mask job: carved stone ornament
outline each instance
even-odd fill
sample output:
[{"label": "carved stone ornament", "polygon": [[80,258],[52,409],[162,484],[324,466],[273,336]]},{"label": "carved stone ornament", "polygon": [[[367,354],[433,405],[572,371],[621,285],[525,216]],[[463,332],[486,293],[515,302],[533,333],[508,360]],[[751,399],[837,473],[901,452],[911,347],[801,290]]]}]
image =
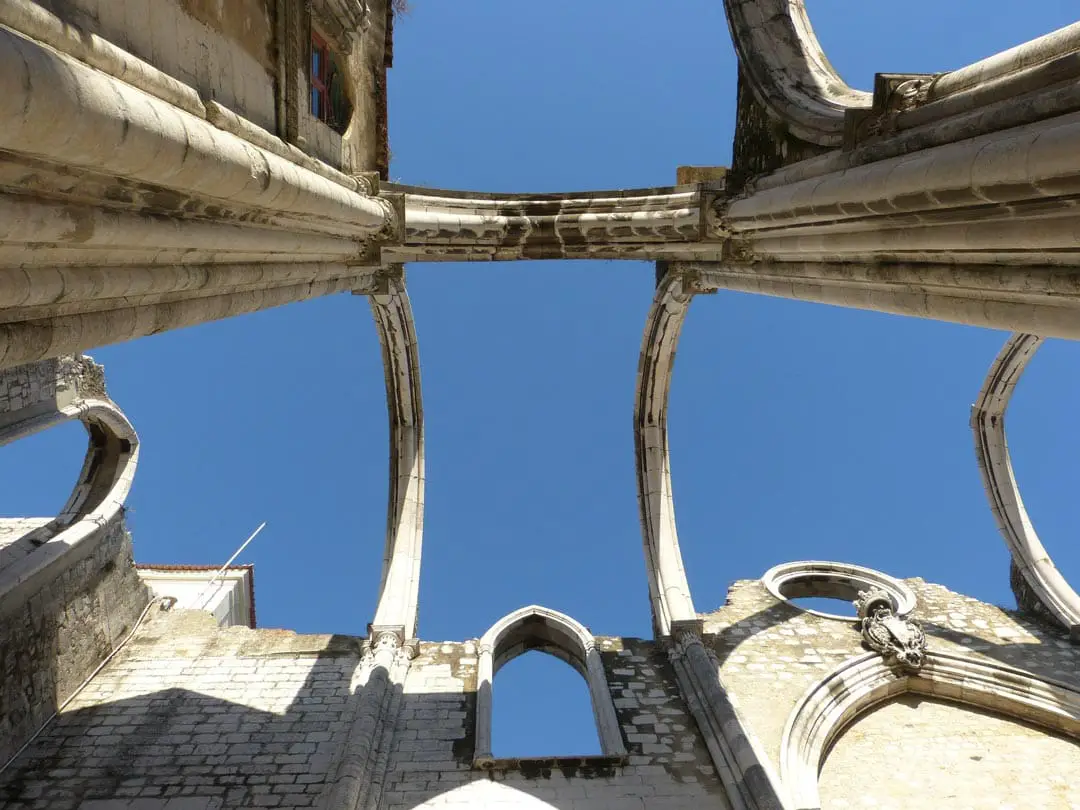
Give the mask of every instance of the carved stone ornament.
[{"label": "carved stone ornament", "polygon": [[914,671],[920,669],[925,659],[926,637],[918,622],[895,614],[892,601],[889,595],[881,590],[872,589],[867,591],[860,591],[854,603],[859,619],[859,625],[865,644],[882,655],[887,661],[894,659],[907,670]]},{"label": "carved stone ornament", "polygon": [[850,149],[870,138],[892,134],[895,129],[896,116],[928,102],[934,86],[942,74],[879,74],[875,75],[872,107],[868,109],[850,109],[845,114],[845,126],[844,147]]}]

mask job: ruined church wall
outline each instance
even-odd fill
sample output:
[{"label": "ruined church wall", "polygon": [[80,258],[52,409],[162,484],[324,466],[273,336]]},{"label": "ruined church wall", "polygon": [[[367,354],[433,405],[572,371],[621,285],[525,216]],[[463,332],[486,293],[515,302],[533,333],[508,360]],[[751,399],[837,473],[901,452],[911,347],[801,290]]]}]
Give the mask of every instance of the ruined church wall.
[{"label": "ruined church wall", "polygon": [[[607,757],[560,757],[574,752],[551,752],[553,757],[498,761],[490,772],[473,768],[477,654],[475,643],[423,644],[407,675],[392,760],[380,806],[382,810],[482,806],[582,809],[723,808],[729,806],[695,725],[679,692],[665,651],[646,641],[600,637],[596,638],[628,753],[624,761]],[[493,686],[495,708],[498,712],[498,677]]]},{"label": "ruined church wall", "polygon": [[218,628],[212,617],[200,611],[151,611],[144,625],[122,652],[95,678],[0,779],[0,807],[60,810],[94,807],[179,807],[183,808],[313,807],[344,743],[354,704],[354,678],[360,654],[359,638],[296,634],[289,631]]},{"label": "ruined church wall", "polygon": [[0,765],[4,764],[41,726],[127,634],[148,601],[148,595],[133,566],[130,537],[121,518],[116,518],[79,544],[77,549],[49,567],[48,579],[30,594],[16,590],[0,601]]},{"label": "ruined church wall", "polygon": [[1074,778],[1080,771],[1080,743],[1003,716],[916,695],[903,695],[862,715],[840,736],[825,760],[819,783],[822,810],[869,807],[885,810],[918,810],[930,806],[960,806],[974,810],[997,810],[1008,807],[1047,810],[1072,810],[1080,805],[1080,787]]},{"label": "ruined church wall", "polygon": [[[789,716],[809,689],[844,662],[867,653],[855,623],[815,615],[774,597],[758,580],[735,582],[723,607],[703,617],[706,639],[717,656],[721,677],[741,716],[778,772],[782,739]],[[965,655],[1022,669],[1039,677],[1080,687],[1080,647],[1072,646],[1062,632],[1030,621],[1016,614],[916,578],[903,580],[914,592],[918,602],[912,616],[922,623],[929,650]],[[946,758],[958,743],[939,726],[953,705],[931,706],[926,712],[910,710],[909,703],[898,703],[882,716],[902,714],[905,727],[896,751],[915,745]],[[995,744],[1020,752],[1031,733],[1051,741],[1059,739],[1046,732],[995,718]],[[970,724],[972,737],[985,737],[987,733],[979,723],[981,713],[960,708],[944,722],[961,729]],[[900,779],[915,784],[920,780],[918,764],[907,756],[888,760]],[[1054,764],[1037,762],[1029,752],[1023,759],[1036,772],[1045,774],[1067,764],[1059,760]],[[881,756],[895,749],[878,735]],[[904,806],[893,799],[881,806]],[[927,790],[943,787],[927,783]],[[852,733],[860,734],[858,720]],[[1066,749],[1076,743],[1064,742]],[[843,767],[834,763],[834,772]]]},{"label": "ruined church wall", "polygon": [[[0,778],[0,806],[21,810],[119,810],[139,807],[183,808],[316,807],[336,775],[361,706],[361,638],[303,635],[285,631],[220,628],[202,611],[152,611],[134,638]],[[365,807],[380,808],[499,805],[568,808],[723,808],[728,806],[705,749],[677,689],[666,653],[649,642],[606,638],[597,640],[628,751],[627,757],[574,757],[503,761],[491,772],[473,768],[476,660],[475,643],[423,643],[406,677],[391,741],[374,755],[388,766]]]}]

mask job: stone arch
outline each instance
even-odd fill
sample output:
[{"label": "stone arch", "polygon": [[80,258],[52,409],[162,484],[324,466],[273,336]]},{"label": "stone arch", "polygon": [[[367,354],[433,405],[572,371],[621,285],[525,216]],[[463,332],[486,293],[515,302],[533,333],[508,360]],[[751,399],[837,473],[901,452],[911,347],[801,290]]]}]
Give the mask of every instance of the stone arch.
[{"label": "stone arch", "polygon": [[39,396],[28,399],[21,407],[0,413],[0,447],[67,421],[79,420],[88,432],[87,452],[75,485],[66,503],[57,516],[26,537],[37,548],[0,571],[0,606],[18,592],[29,593],[44,572],[57,560],[75,550],[82,542],[110,524],[120,513],[131,487],[138,461],[139,443],[134,428],[123,413],[107,396],[102,369],[89,358],[69,356],[3,371],[0,386],[9,381],[20,381],[22,388],[39,392]]},{"label": "stone arch", "polygon": [[979,469],[995,520],[1010,552],[1016,569],[1054,620],[1069,629],[1074,639],[1080,640],[1080,597],[1058,570],[1040,540],[1026,511],[1013,470],[1005,430],[1005,414],[1015,387],[1028,363],[1043,343],[1043,338],[1032,334],[1016,333],[1008,339],[991,366],[977,400],[972,407],[970,424],[973,432]]},{"label": "stone arch", "polygon": [[668,271],[660,280],[644,331],[636,382],[634,419],[638,498],[654,630],[656,637],[668,636],[681,624],[695,624],[698,619],[693,602],[680,549],[675,515],[667,425],[667,417],[676,349],[692,298],[698,290],[693,276]]},{"label": "stone arch", "polygon": [[800,139],[822,146],[837,147],[843,141],[845,111],[853,109],[870,109],[872,94],[852,89],[846,84],[827,59],[809,21],[804,0],[724,0],[730,30],[741,68],[757,99],[775,119],[782,122]]},{"label": "stone arch", "polygon": [[1080,739],[1080,690],[1063,683],[1038,678],[1027,672],[973,656],[929,651],[922,669],[912,674],[894,665],[889,665],[875,652],[848,660],[808,690],[788,718],[781,743],[780,764],[781,778],[795,810],[807,810],[820,807],[818,780],[820,769],[830,745],[860,714],[900,694],[913,693],[984,709]]},{"label": "stone arch", "polygon": [[602,752],[608,756],[623,756],[626,751],[601,660],[592,635],[584,626],[565,614],[533,604],[508,614],[493,625],[480,640],[479,648],[474,766],[489,767],[495,761],[491,751],[492,685],[495,675],[502,666],[525,652],[536,650],[552,655],[569,664],[584,678],[588,687]]},{"label": "stone arch", "polygon": [[403,275],[396,271],[382,279],[384,287],[368,296],[381,347],[389,418],[390,458],[386,540],[376,613],[372,625],[372,635],[385,631],[394,632],[402,643],[416,636],[424,515],[425,469],[424,442],[424,420],[418,346],[414,318]]}]

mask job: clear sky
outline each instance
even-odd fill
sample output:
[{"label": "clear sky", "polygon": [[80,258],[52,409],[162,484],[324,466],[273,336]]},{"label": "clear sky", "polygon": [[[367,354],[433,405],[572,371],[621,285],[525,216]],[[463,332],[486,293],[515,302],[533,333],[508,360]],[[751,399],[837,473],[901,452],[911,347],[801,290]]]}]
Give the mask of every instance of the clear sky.
[{"label": "clear sky", "polygon": [[[681,543],[698,611],[715,610],[733,580],[756,577],[779,562],[812,558],[862,563],[901,577],[918,576],[1011,608],[1007,553],[993,521],[978,476],[967,415],[1005,333],[724,292],[695,300],[679,347],[670,417],[674,486]],[[635,489],[632,419],[636,364],[654,279],[653,265],[632,261],[408,266],[422,367],[427,434],[427,505],[420,615],[420,635],[431,640],[479,637],[500,615],[537,602],[570,614],[599,634],[647,637],[651,631]],[[128,506],[138,561],[221,564],[261,521],[268,526],[239,562],[255,562],[259,624],[308,632],[363,634],[373,612],[385,532],[387,481],[387,414],[378,344],[366,298],[340,295],[97,350],[113,396],[141,434],[141,460]],[[501,191],[553,191],[668,185],[680,164],[727,165],[730,160],[737,74],[721,0],[547,0],[413,0],[414,11],[397,25],[389,96],[393,180],[444,187]],[[850,85],[869,90],[876,72],[933,72],[953,69],[1076,20],[1076,0],[909,0],[904,4],[850,0],[807,0],[809,13],[829,57]],[[1080,346],[1051,341],[1028,367],[1009,412],[1009,437],[1025,500],[1043,541],[1066,576],[1080,583],[1080,547],[1075,543]],[[564,664],[534,653],[510,664],[497,679],[495,754],[556,754],[598,750],[583,682]],[[4,514],[53,515],[67,497],[85,451],[80,426],[68,425],[3,449]]]}]

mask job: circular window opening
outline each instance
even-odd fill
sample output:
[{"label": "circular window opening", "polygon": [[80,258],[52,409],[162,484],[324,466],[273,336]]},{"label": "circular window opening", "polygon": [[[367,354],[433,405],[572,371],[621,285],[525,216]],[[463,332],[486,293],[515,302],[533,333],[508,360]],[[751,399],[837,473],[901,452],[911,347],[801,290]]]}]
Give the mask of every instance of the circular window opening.
[{"label": "circular window opening", "polygon": [[849,564],[811,561],[782,564],[771,569],[762,577],[762,582],[774,597],[809,613],[826,618],[848,621],[857,620],[854,603],[860,592],[871,590],[884,591],[888,596],[897,615],[907,615],[915,608],[915,593],[903,582],[875,570]]}]

